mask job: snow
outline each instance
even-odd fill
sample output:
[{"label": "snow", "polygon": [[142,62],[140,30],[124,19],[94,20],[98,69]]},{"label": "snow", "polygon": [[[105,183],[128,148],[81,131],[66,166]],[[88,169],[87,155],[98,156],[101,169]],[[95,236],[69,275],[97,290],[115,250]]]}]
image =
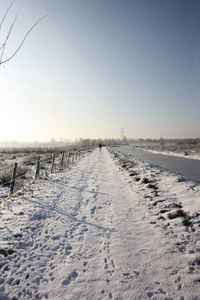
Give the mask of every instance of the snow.
[{"label": "snow", "polygon": [[185,155],[185,153],[170,151],[166,151],[147,149],[142,149],[145,151],[157,154],[159,154],[173,156],[180,157],[188,159],[200,160],[200,154],[195,152],[196,151],[190,151],[188,155]]},{"label": "snow", "polygon": [[[10,199],[3,199],[1,203],[0,234],[0,299],[48,299],[53,300],[60,299],[64,300],[85,299],[161,299],[166,300],[173,299],[186,300],[199,299],[200,289],[200,257],[199,226],[200,222],[199,205],[200,191],[199,186],[184,180],[176,175],[160,170],[140,161],[130,162],[121,154],[110,153],[104,147],[101,151],[96,150],[86,155],[66,172],[53,174],[49,180],[44,180],[29,182],[24,189]],[[179,216],[169,219],[170,213]]]}]

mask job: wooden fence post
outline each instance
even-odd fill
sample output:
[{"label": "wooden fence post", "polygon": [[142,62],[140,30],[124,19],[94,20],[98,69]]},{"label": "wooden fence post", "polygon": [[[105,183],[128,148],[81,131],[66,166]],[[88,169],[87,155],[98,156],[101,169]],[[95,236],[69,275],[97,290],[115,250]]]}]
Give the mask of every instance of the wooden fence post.
[{"label": "wooden fence post", "polygon": [[40,157],[38,157],[38,158],[36,169],[35,178],[36,180],[39,176],[40,172]]},{"label": "wooden fence post", "polygon": [[70,150],[68,153],[67,166],[68,170],[69,169],[70,161]]},{"label": "wooden fence post", "polygon": [[76,160],[76,153],[77,149],[75,147],[74,152],[74,160]]},{"label": "wooden fence post", "polygon": [[15,185],[15,181],[17,172],[17,166],[18,166],[17,162],[15,162],[12,176],[10,190],[10,194],[13,194]]},{"label": "wooden fence post", "polygon": [[75,150],[73,150],[72,163],[74,163],[75,154]]},{"label": "wooden fence post", "polygon": [[64,163],[64,151],[62,154],[60,166],[62,170],[63,169]]},{"label": "wooden fence post", "polygon": [[55,161],[55,153],[53,153],[52,158],[52,162],[51,173],[53,173]]},{"label": "wooden fence post", "polygon": [[76,161],[78,158],[78,149],[76,149]]}]

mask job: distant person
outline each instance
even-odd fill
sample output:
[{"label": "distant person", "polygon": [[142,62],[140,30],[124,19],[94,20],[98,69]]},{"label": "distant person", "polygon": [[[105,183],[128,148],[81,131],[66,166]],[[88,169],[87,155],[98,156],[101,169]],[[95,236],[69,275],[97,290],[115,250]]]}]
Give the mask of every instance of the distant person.
[{"label": "distant person", "polygon": [[102,146],[101,142],[98,146],[99,147],[99,151],[101,151],[102,147]]}]

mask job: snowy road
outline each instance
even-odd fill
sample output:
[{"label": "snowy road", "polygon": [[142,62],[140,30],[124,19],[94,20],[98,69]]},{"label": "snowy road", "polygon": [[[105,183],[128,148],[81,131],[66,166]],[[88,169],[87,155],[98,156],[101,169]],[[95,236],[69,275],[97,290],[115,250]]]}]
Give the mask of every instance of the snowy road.
[{"label": "snowy road", "polygon": [[178,173],[187,178],[191,180],[200,184],[200,160],[198,159],[190,159],[190,156],[186,157],[180,157],[163,153],[158,153],[147,151],[142,150],[139,148],[134,148],[130,146],[121,146],[116,149],[118,149],[123,153],[129,155],[129,159],[133,158],[142,159],[140,160],[146,161],[156,166],[158,166],[166,169],[172,172]]},{"label": "snowy road", "polygon": [[145,202],[143,186],[132,183],[128,174],[119,170],[106,149],[101,152],[96,150],[83,158],[71,170],[61,174],[54,174],[51,180],[45,180],[33,185],[24,195],[19,195],[15,204],[8,204],[2,211],[1,222],[8,225],[0,227],[1,242],[12,246],[14,250],[13,254],[1,256],[0,265],[1,269],[0,282],[0,299],[48,299],[52,300],[99,299],[161,299],[198,300],[199,285],[194,285],[192,275],[185,274],[188,267],[185,261],[185,257],[180,252],[174,251],[173,238],[152,222],[152,217]]}]

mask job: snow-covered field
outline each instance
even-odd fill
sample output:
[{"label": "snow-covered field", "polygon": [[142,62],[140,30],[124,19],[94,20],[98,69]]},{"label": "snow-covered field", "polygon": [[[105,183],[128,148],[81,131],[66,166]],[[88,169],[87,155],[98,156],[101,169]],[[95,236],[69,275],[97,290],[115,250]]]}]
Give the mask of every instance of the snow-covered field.
[{"label": "snow-covered field", "polygon": [[192,151],[187,154],[186,154],[183,152],[167,151],[156,150],[148,149],[144,149],[144,151],[151,152],[151,153],[167,155],[172,156],[181,157],[185,158],[190,159],[200,160],[200,153],[195,153],[197,152]]},{"label": "snow-covered field", "polygon": [[131,299],[196,300],[200,299],[200,211],[199,207],[200,187],[177,176],[160,170],[140,161],[130,162],[121,154],[109,153],[107,149],[100,151],[96,150],[86,155],[69,170],[62,173],[52,174],[51,179],[26,184],[23,190],[14,195],[11,199],[1,200],[0,223],[0,299],[47,299],[54,300],[83,299],[87,300],[94,299]]}]

